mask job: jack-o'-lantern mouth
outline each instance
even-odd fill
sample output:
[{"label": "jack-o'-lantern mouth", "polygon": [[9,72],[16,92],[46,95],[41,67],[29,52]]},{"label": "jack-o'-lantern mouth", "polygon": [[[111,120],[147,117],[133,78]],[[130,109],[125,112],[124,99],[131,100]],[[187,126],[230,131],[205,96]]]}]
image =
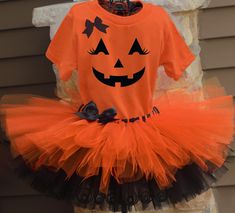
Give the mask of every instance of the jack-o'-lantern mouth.
[{"label": "jack-o'-lantern mouth", "polygon": [[122,88],[123,87],[128,86],[133,84],[139,80],[140,80],[144,73],[145,69],[145,67],[143,68],[139,71],[133,74],[133,78],[128,77],[128,75],[117,76],[111,75],[110,74],[109,78],[105,78],[105,77],[104,73],[100,72],[93,67],[92,66],[93,72],[94,74],[97,79],[104,84],[110,86],[115,87],[115,83],[118,82],[120,82]]}]

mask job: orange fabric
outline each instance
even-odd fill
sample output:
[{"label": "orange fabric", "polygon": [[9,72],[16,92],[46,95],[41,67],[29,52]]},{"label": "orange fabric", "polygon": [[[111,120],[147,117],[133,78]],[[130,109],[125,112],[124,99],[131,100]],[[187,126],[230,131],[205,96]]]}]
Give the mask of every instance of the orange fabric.
[{"label": "orange fabric", "polygon": [[[143,7],[139,12],[130,16],[124,17],[113,14],[105,10],[98,4],[97,0],[74,4],[65,17],[50,44],[46,52],[46,56],[57,65],[61,79],[66,80],[71,76],[72,70],[76,69],[78,72],[81,96],[85,104],[91,100],[93,100],[101,110],[114,106],[117,110],[117,118],[135,117],[150,112],[153,104],[152,98],[156,81],[157,69],[160,65],[164,65],[167,74],[177,81],[191,62],[195,59],[195,55],[191,51],[178,31],[168,14],[162,7],[154,5],[150,3],[144,2]],[[107,78],[111,76],[126,76],[132,79],[134,74],[145,68],[144,73],[138,81],[127,86],[123,86],[117,81],[114,86],[109,86],[96,78],[93,72],[93,67]],[[94,23],[95,17],[101,18],[103,24],[108,25],[105,33],[94,27],[92,34],[88,37],[83,32],[85,28],[86,19]],[[92,55],[87,52],[96,49],[101,39],[106,47],[108,55],[101,51],[97,55]],[[141,55],[137,50],[133,54],[129,54],[135,40],[136,38],[141,48],[150,53]],[[123,67],[114,67],[119,59]],[[122,77],[120,81],[125,81],[125,77]]]},{"label": "orange fabric", "polygon": [[16,101],[16,97],[21,97],[21,95],[5,95],[1,100],[2,125],[11,142],[12,153],[14,157],[21,155],[36,170],[42,165],[47,165],[56,170],[62,168],[67,174],[67,179],[75,172],[85,178],[97,174],[100,167],[102,167],[102,177],[99,190],[106,192],[111,174],[121,183],[136,180],[144,175],[148,178],[154,177],[161,188],[169,186],[174,180],[175,171],[191,162],[195,162],[206,171],[207,169],[206,162],[210,161],[218,167],[222,165],[227,156],[227,149],[233,138],[234,132],[234,110],[233,97],[225,94],[223,87],[206,82],[202,89],[191,92],[181,89],[169,91],[153,100],[161,114],[152,114],[146,121],[140,120],[130,123],[119,121],[110,122],[104,125],[94,122],[90,122],[75,115],[77,107],[64,101],[37,96],[27,97],[22,96],[20,100]]},{"label": "orange fabric", "polygon": [[[141,12],[129,17],[120,17],[108,13],[98,6],[96,1],[78,3],[73,6],[59,28],[47,51],[47,56],[58,65],[61,78],[65,80],[70,76],[71,70],[77,68],[79,76],[79,94],[75,91],[67,91],[71,94],[72,102],[42,97],[34,95],[4,95],[1,100],[1,124],[11,142],[11,148],[14,158],[20,155],[36,170],[44,164],[55,170],[62,168],[66,173],[68,178],[75,172],[85,178],[98,174],[99,168],[103,168],[100,186],[101,192],[106,192],[111,174],[120,183],[136,180],[143,176],[147,178],[154,177],[161,188],[168,187],[172,183],[176,170],[194,161],[206,171],[208,161],[219,167],[223,164],[227,154],[227,149],[232,140],[234,133],[234,111],[233,96],[227,95],[220,83],[205,81],[202,88],[191,92],[184,89],[169,91],[153,99],[153,87],[155,83],[157,67],[161,64],[165,65],[167,74],[178,79],[185,69],[195,57],[189,49],[164,10],[160,7],[145,3]],[[127,118],[139,116],[149,113],[154,105],[159,109],[160,114],[152,114],[145,122],[141,119],[134,122],[126,123],[118,120],[104,125],[94,121],[90,122],[84,119],[80,119],[75,113],[82,102],[85,104],[92,100],[96,103],[100,111],[113,106],[118,110],[117,118]],[[92,67],[103,72],[107,75],[131,75],[144,67],[145,71],[142,77],[131,85],[120,87],[120,83],[116,83],[114,87],[103,83],[100,79],[95,77]],[[95,28],[89,37],[84,32],[85,19],[94,20],[95,16],[100,16],[106,27],[106,33]],[[95,52],[101,48],[103,52],[92,56],[88,51]],[[101,37],[104,43],[97,48]],[[136,37],[138,41],[133,45]],[[130,83],[127,79],[124,83]]]}]

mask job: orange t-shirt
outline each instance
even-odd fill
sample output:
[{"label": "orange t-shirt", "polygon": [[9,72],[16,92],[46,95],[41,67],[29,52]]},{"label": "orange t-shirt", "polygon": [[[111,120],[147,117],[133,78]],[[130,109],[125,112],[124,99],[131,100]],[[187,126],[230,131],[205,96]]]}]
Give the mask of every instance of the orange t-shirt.
[{"label": "orange t-shirt", "polygon": [[78,73],[78,81],[79,89],[82,100],[85,104],[92,100],[95,102],[100,112],[113,106],[117,112],[116,118],[128,118],[142,116],[152,111],[153,97],[157,75],[157,70],[160,65],[164,66],[166,74],[173,79],[178,80],[182,74],[195,58],[195,56],[187,45],[168,14],[163,7],[146,2],[141,2],[143,6],[140,11],[129,16],[121,16],[112,13],[103,8],[98,2],[98,0],[91,0],[73,5],[63,20],[50,44],[46,52],[46,56],[56,65],[59,71],[59,75],[62,80],[68,80],[72,73],[72,71],[76,69]]}]

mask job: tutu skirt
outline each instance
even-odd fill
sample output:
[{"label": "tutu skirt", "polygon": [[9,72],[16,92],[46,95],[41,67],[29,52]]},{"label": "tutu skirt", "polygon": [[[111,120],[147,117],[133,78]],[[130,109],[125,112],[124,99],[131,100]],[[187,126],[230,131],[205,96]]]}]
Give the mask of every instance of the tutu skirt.
[{"label": "tutu skirt", "polygon": [[[234,115],[235,109],[232,96],[226,94],[224,88],[218,84],[205,81],[202,88],[190,92],[185,89],[179,89],[168,91],[154,98],[153,110],[144,116],[125,120],[110,120],[106,122],[100,122],[79,116],[78,112],[89,113],[81,107],[81,100],[73,94],[73,101],[69,102],[56,98],[49,98],[28,94],[4,95],[1,99],[1,125],[6,137],[6,141],[10,149],[15,170],[20,176],[25,178],[35,189],[60,199],[67,200],[83,208],[125,212],[135,210],[159,209],[166,205],[172,205],[184,200],[189,200],[208,189],[228,170],[224,163],[228,160],[228,153],[234,150],[230,147],[235,132],[234,123]],[[94,117],[94,110],[90,115]]]}]

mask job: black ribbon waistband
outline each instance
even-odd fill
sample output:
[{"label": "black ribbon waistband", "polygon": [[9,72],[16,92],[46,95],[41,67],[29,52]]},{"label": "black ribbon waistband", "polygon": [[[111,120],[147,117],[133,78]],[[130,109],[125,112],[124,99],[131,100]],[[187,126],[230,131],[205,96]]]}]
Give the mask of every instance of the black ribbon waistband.
[{"label": "black ribbon waistband", "polygon": [[117,115],[116,109],[113,107],[106,109],[101,113],[99,115],[99,111],[96,104],[92,101],[91,101],[86,104],[87,105],[82,104],[79,108],[77,112],[74,113],[80,117],[80,118],[85,119],[89,121],[93,121],[97,120],[100,123],[105,124],[116,120],[120,120],[127,123],[128,122],[133,122],[137,120],[142,119],[145,123],[146,119],[147,117],[148,119],[151,115],[152,114],[160,114],[160,112],[156,106],[153,106],[152,112],[144,115],[142,116],[133,117],[128,119],[119,119],[114,117]]}]

